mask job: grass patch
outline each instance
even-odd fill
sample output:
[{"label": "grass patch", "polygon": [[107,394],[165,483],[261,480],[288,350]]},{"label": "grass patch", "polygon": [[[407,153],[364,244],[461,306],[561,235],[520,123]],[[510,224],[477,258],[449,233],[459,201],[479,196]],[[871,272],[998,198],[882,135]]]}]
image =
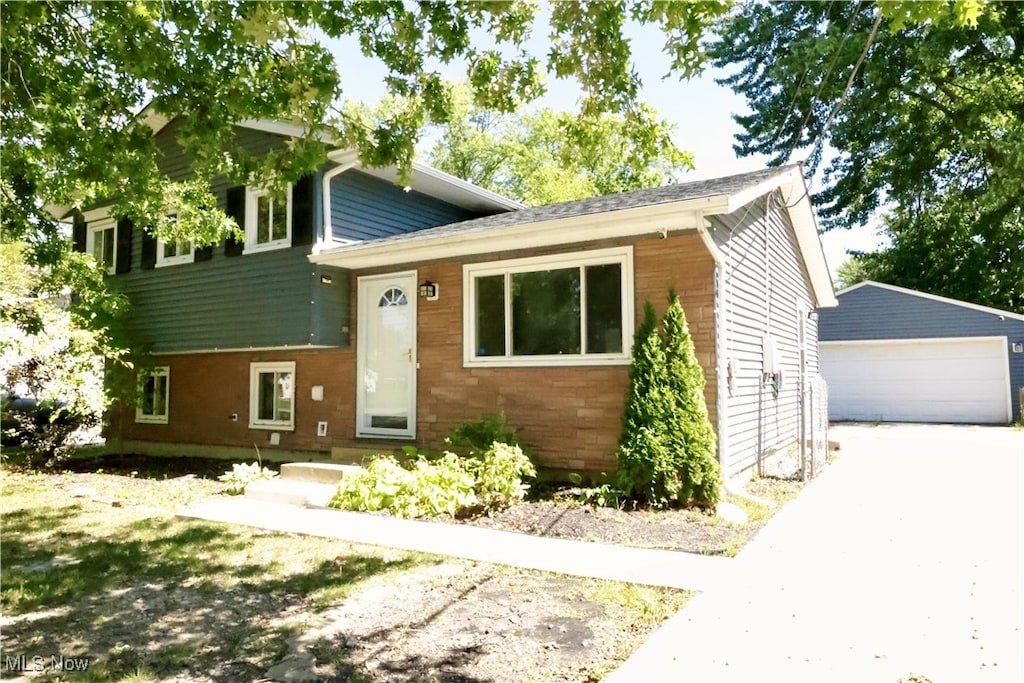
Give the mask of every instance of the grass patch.
[{"label": "grass patch", "polygon": [[[60,672],[61,680],[147,680],[204,675],[223,680],[255,679],[286,655],[294,627],[288,625],[284,615],[317,611],[344,597],[371,577],[400,574],[418,565],[437,561],[430,556],[357,546],[340,541],[282,534],[173,517],[172,511],[216,489],[216,483],[192,477],[152,480],[120,475],[45,474],[5,469],[0,478],[4,493],[1,511],[5,520],[2,577],[5,655],[89,657],[91,667],[84,672]],[[71,495],[84,488],[92,493],[79,498]]]}]

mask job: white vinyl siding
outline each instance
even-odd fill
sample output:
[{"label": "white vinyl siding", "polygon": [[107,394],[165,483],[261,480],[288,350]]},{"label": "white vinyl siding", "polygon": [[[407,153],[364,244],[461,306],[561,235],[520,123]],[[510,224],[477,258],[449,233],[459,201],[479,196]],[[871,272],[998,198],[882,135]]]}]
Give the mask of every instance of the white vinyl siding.
[{"label": "white vinyl siding", "polygon": [[632,248],[616,248],[468,265],[464,266],[464,361],[466,366],[520,366],[618,364],[628,363],[633,330]]}]

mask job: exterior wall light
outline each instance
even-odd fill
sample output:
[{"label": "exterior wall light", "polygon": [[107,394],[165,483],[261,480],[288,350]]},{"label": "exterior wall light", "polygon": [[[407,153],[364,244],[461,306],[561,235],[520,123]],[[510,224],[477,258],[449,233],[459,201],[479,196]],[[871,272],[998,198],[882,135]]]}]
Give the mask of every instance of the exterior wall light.
[{"label": "exterior wall light", "polygon": [[426,280],[418,286],[419,297],[429,300],[438,300],[439,288],[438,283],[431,282],[430,280]]}]

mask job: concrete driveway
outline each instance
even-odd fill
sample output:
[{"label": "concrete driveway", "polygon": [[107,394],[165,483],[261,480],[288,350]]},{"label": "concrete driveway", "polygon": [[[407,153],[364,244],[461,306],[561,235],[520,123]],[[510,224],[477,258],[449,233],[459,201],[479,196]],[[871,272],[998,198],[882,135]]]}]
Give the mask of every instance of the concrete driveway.
[{"label": "concrete driveway", "polygon": [[735,573],[708,588],[653,635],[609,680],[764,681],[897,681],[915,674],[934,681],[1023,681],[1024,672],[1024,432],[1007,428],[909,425],[877,426],[843,425],[830,432],[841,444],[840,458],[774,519],[736,559]]}]

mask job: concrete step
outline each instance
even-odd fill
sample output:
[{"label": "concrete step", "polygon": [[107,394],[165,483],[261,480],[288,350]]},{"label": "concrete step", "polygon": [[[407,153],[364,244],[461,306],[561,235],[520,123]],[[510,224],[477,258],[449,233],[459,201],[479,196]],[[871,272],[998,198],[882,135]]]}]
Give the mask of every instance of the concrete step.
[{"label": "concrete step", "polygon": [[283,480],[330,484],[336,486],[345,476],[349,476],[360,470],[359,466],[322,462],[294,462],[282,464],[279,477]]},{"label": "concrete step", "polygon": [[244,497],[248,499],[301,506],[326,507],[337,489],[337,483],[322,483],[290,479],[275,478],[271,479],[254,481],[246,486]]}]

